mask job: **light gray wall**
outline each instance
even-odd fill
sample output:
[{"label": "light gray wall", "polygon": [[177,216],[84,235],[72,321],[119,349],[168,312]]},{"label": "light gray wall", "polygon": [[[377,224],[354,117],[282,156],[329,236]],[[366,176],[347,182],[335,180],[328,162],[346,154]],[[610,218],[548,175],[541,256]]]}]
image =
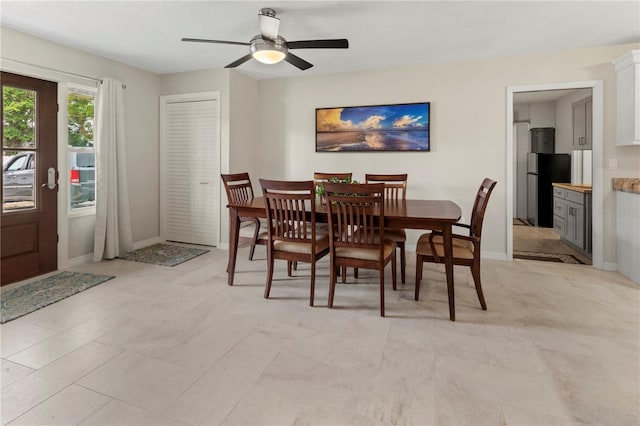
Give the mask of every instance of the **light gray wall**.
[{"label": "light gray wall", "polygon": [[[240,74],[237,70],[221,69],[161,75],[160,95],[170,95],[211,91],[220,91],[221,121],[221,173],[249,172],[255,191],[259,194],[258,175],[256,165],[255,146],[259,144],[257,121],[258,112],[257,81]],[[220,212],[221,224],[220,229],[221,247],[226,247],[228,243],[229,221],[226,207],[227,201],[221,185],[220,196]]]},{"label": "light gray wall", "polygon": [[539,103],[534,103],[530,104],[530,112],[531,128],[535,128],[556,127],[556,119],[555,102],[541,102]]},{"label": "light gray wall", "polygon": [[[368,172],[409,172],[409,197],[447,198],[459,202],[468,221],[474,194],[482,178],[488,175],[499,182],[487,211],[484,250],[498,256],[506,252],[505,99],[506,87],[576,81],[604,80],[604,165],[611,159],[618,159],[618,170],[604,169],[602,185],[604,189],[604,244],[605,262],[615,262],[615,195],[610,186],[611,177],[637,177],[640,166],[640,150],[636,147],[615,147],[615,71],[610,61],[638,46],[632,44],[501,58],[393,68],[329,75],[254,81],[227,69],[159,76],[122,64],[2,28],[2,57],[97,77],[109,76],[127,83],[125,98],[131,199],[134,241],[142,241],[159,236],[159,158],[158,95],[214,90],[221,91],[223,159],[223,171],[249,170],[254,177],[310,179],[313,171],[351,170],[359,180]],[[430,153],[315,153],[315,108],[420,101],[431,101],[432,149]],[[72,239],[84,241],[75,245],[70,257],[83,255],[92,236],[73,234]],[[553,67],[538,68],[538,63],[554,63]]]},{"label": "light gray wall", "polygon": [[[117,62],[21,33],[4,27],[0,27],[0,47],[1,57],[35,65],[31,67],[23,67],[3,60],[3,70],[17,72],[53,81],[64,82],[88,83],[89,82],[45,70],[50,68],[92,77],[111,77],[121,81],[127,85],[124,95],[124,102],[126,118],[125,129],[127,148],[129,187],[133,236],[135,243],[159,236],[158,135],[158,109],[159,77],[152,73]],[[73,259],[92,253],[93,245],[94,216],[69,219],[68,224],[69,233],[67,259]],[[61,169],[61,181],[68,181],[68,177]],[[66,126],[65,122],[58,126]],[[65,200],[58,201],[66,204]]]},{"label": "light gray wall", "polygon": [[[259,86],[260,143],[254,153],[263,160],[259,169],[261,176],[298,179],[309,179],[313,171],[351,170],[356,179],[362,179],[366,172],[409,172],[409,197],[448,198],[460,204],[468,221],[475,192],[482,178],[488,176],[499,181],[487,212],[483,246],[486,253],[499,256],[506,254],[506,185],[505,181],[506,147],[505,122],[506,118],[505,95],[507,86],[514,86],[579,81],[604,80],[604,147],[605,165],[607,157],[621,157],[624,149],[625,162],[619,161],[619,175],[637,176],[640,159],[640,150],[615,147],[615,71],[610,61],[637,46],[621,45],[542,54],[385,69],[380,70],[283,79],[261,80]],[[395,103],[431,101],[432,151],[427,153],[315,153],[315,108]],[[605,169],[602,185],[604,189],[604,244],[605,262],[615,262],[615,220],[608,212],[615,211],[615,199],[610,182],[612,173]],[[554,63],[553,67],[539,68],[539,63]],[[409,237],[409,243],[415,242],[415,234]]]}]

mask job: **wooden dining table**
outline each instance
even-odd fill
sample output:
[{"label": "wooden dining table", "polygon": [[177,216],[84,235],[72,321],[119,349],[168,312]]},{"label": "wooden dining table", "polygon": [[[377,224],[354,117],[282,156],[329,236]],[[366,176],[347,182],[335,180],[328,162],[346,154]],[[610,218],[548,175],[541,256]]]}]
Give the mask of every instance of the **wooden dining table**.
[{"label": "wooden dining table", "polygon": [[[458,222],[461,217],[461,208],[451,200],[386,200],[384,208],[384,226],[390,228],[428,230],[442,231],[444,243],[444,260],[449,300],[450,320],[455,321],[454,288],[452,237],[452,224]],[[228,286],[233,285],[237,254],[240,225],[240,217],[266,218],[265,202],[263,197],[257,197],[241,203],[228,204],[230,215],[229,256],[228,271]],[[328,223],[327,208],[317,197],[316,202],[316,223]]]}]

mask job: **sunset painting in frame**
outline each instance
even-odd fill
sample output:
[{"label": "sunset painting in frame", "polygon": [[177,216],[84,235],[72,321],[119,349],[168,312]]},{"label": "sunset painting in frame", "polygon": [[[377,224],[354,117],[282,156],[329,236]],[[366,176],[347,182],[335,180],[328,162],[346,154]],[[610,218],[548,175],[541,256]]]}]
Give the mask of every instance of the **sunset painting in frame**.
[{"label": "sunset painting in frame", "polygon": [[316,108],[316,152],[352,152],[375,151],[430,151],[430,102],[418,103],[332,108]]}]

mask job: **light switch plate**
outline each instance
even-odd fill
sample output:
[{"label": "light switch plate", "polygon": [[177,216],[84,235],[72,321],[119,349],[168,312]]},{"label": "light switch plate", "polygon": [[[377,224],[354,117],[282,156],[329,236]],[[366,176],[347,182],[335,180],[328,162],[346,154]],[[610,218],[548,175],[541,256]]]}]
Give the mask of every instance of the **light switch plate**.
[{"label": "light switch plate", "polygon": [[618,168],[618,163],[617,158],[613,158],[609,159],[609,169],[612,170],[617,170]]}]

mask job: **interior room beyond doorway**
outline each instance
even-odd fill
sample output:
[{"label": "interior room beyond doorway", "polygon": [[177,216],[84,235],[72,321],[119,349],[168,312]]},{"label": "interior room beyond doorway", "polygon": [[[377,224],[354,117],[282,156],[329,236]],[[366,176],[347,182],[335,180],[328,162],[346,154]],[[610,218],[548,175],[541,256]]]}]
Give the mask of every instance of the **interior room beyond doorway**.
[{"label": "interior room beyond doorway", "polygon": [[513,93],[513,253],[516,258],[546,259],[566,263],[592,264],[592,212],[591,189],[593,172],[592,153],[593,140],[592,135],[592,88],[585,88],[521,92]]}]

